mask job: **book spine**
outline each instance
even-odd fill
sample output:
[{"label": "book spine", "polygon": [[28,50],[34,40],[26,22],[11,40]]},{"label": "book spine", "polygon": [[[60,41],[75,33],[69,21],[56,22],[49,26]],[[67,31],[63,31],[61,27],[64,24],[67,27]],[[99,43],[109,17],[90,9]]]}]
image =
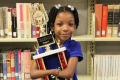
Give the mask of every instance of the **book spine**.
[{"label": "book spine", "polygon": [[13,38],[17,38],[17,21],[16,12],[16,8],[12,8],[12,36]]},{"label": "book spine", "polygon": [[3,10],[1,6],[0,8],[0,32],[1,38],[4,38],[4,33],[3,20]]},{"label": "book spine", "polygon": [[114,7],[113,20],[113,26],[112,37],[117,37],[118,36],[118,32],[119,20],[119,5],[115,5]]},{"label": "book spine", "polygon": [[11,8],[8,8],[8,38],[12,38],[12,25],[11,12]]},{"label": "book spine", "polygon": [[21,76],[22,80],[24,80],[24,54],[25,53],[21,52],[21,72],[22,78]]},{"label": "book spine", "polygon": [[3,58],[1,53],[0,56],[0,80],[3,80]]},{"label": "book spine", "polygon": [[32,27],[31,32],[31,36],[32,38],[36,38],[36,26],[31,25],[31,29]]},{"label": "book spine", "polygon": [[112,37],[112,33],[113,25],[113,15],[114,5],[108,5],[108,14],[107,27],[107,32],[106,37]]},{"label": "book spine", "polygon": [[11,80],[11,65],[10,54],[8,53],[6,54],[6,58],[7,70],[7,80]]},{"label": "book spine", "polygon": [[[120,37],[120,8],[119,9],[119,20],[118,31],[118,37]],[[120,5],[118,6],[120,7]]]},{"label": "book spine", "polygon": [[104,5],[100,4],[95,4],[95,37],[101,37],[101,30],[102,18],[102,6]]},{"label": "book spine", "polygon": [[24,3],[24,28],[25,38],[31,38],[31,27],[30,14],[29,8],[31,7],[31,3]]},{"label": "book spine", "polygon": [[18,68],[19,80],[21,80],[21,51],[18,51]]},{"label": "book spine", "polygon": [[7,68],[6,63],[6,54],[2,54],[3,58],[3,79],[6,80],[7,80],[7,69],[6,66]]},{"label": "book spine", "polygon": [[24,50],[24,68],[25,80],[30,80],[30,68],[31,60],[30,57],[31,59],[30,55],[31,57],[30,50]]},{"label": "book spine", "polygon": [[17,28],[18,38],[24,38],[24,29],[23,16],[23,3],[16,3],[17,15]]},{"label": "book spine", "polygon": [[15,57],[15,80],[19,80],[18,69],[18,51],[16,49],[14,53]]},{"label": "book spine", "polygon": [[8,13],[8,7],[2,7],[3,9],[3,20],[4,18],[3,23],[4,28],[5,38],[9,37],[8,36],[8,23],[7,22],[8,16],[7,11]]},{"label": "book spine", "polygon": [[15,62],[14,51],[12,51],[10,52],[11,60],[11,80],[15,80]]},{"label": "book spine", "polygon": [[106,33],[107,23],[108,9],[108,7],[107,6],[103,6],[102,17],[102,32],[101,37],[106,37]]}]

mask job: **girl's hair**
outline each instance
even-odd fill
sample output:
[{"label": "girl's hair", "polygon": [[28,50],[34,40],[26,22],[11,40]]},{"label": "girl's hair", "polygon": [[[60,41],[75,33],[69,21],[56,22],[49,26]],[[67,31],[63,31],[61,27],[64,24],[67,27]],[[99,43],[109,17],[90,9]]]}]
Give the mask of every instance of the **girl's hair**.
[{"label": "girl's hair", "polygon": [[76,8],[74,6],[74,10],[70,10],[72,9],[67,6],[61,7],[58,9],[54,6],[54,8],[53,6],[48,14],[49,22],[48,20],[47,26],[48,30],[47,30],[49,34],[50,32],[50,27],[54,27],[54,23],[57,15],[58,14],[62,12],[66,12],[65,11],[72,13],[74,15],[76,30],[78,28],[79,22],[79,18],[78,13]]}]

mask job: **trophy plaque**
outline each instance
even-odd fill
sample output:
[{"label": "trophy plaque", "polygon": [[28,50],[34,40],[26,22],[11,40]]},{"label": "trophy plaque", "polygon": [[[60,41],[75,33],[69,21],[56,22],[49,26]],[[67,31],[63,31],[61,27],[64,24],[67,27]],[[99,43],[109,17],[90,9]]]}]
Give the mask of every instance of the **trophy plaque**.
[{"label": "trophy plaque", "polygon": [[37,44],[39,47],[37,48],[41,47],[45,47],[46,49],[47,50],[43,53],[39,54],[38,49],[36,49],[37,51],[37,55],[35,55],[34,54],[33,59],[37,59],[47,56],[57,53],[61,52],[66,50],[66,48],[64,47],[53,50],[51,50],[49,46],[52,44],[56,43],[55,42],[54,38],[52,34],[47,34],[45,30],[45,27],[43,26],[46,26],[49,19],[48,18],[47,12],[45,10],[43,3],[34,3],[33,5],[32,3],[30,10],[31,22],[33,26],[39,27],[40,37],[37,38]]}]

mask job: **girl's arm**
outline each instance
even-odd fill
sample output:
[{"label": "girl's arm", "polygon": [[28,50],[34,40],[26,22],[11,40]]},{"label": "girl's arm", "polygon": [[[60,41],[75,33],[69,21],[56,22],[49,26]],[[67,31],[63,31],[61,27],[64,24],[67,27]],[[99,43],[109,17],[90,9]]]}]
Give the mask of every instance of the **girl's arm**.
[{"label": "girl's arm", "polygon": [[59,72],[58,71],[57,69],[45,70],[39,70],[37,64],[36,60],[34,60],[30,70],[30,75],[32,79],[42,78],[42,77],[53,74],[54,75],[55,75]]},{"label": "girl's arm", "polygon": [[58,71],[60,72],[56,75],[63,78],[72,78],[74,74],[75,70],[77,66],[78,61],[78,57],[71,57],[68,62],[68,64],[67,68],[61,71]]},{"label": "girl's arm", "polygon": [[58,72],[58,70],[57,69],[45,70],[39,70],[37,64],[35,60],[33,62],[32,67],[31,65],[30,75],[32,79],[42,78],[43,77],[49,75],[56,75],[63,78],[69,78],[73,77],[76,67],[77,67],[78,59],[77,57],[71,57],[68,62],[68,64],[67,68],[63,70]]}]

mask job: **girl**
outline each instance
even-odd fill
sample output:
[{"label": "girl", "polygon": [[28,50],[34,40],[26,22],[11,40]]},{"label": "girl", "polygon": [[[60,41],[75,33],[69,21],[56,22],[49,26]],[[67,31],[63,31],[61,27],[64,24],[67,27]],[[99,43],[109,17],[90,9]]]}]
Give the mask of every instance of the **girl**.
[{"label": "girl", "polygon": [[[46,68],[46,70],[40,70],[38,69],[36,60],[35,59],[31,68],[30,75],[32,79],[43,78],[41,77],[48,76],[49,80],[56,80],[50,76],[52,75],[56,76],[60,79],[57,80],[63,80],[68,79],[77,80],[77,76],[76,71],[77,63],[83,60],[83,57],[81,49],[80,43],[73,40],[71,40],[71,36],[72,36],[75,29],[76,27],[76,30],[79,24],[79,19],[77,11],[75,7],[69,5],[67,6],[62,7],[58,5],[57,5],[53,7],[52,8],[49,13],[48,18],[49,16],[48,26],[49,30],[50,28],[52,32],[53,30],[53,33],[55,40],[60,40],[60,47],[66,47],[65,56],[63,60],[63,62],[65,58],[67,62],[67,66],[66,68],[62,70],[61,66],[61,64],[63,64],[58,57],[58,55],[56,54],[52,54],[54,55],[47,56],[42,59],[44,59],[44,63]],[[49,46],[51,47],[49,48],[53,49],[57,49],[57,47],[56,43]],[[39,48],[39,53],[41,53],[45,52],[45,47],[41,47],[43,48]],[[65,66],[63,65],[62,65],[63,68]],[[36,53],[35,53],[36,55],[38,54]],[[59,71],[58,69],[59,67]]]}]

